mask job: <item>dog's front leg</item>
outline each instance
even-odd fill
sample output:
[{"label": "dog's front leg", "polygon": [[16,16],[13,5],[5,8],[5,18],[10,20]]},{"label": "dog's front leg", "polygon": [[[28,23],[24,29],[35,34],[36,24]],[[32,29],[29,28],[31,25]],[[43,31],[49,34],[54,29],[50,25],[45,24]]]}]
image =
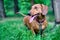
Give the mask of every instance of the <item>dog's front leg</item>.
[{"label": "dog's front leg", "polygon": [[31,32],[32,30],[33,34],[35,34],[34,30],[31,26]]},{"label": "dog's front leg", "polygon": [[42,24],[42,30],[46,29],[45,28],[44,24],[43,26]]},{"label": "dog's front leg", "polygon": [[33,33],[34,34],[35,34],[33,26],[33,22],[31,23],[27,23],[29,30],[30,28]]},{"label": "dog's front leg", "polygon": [[42,25],[42,29],[45,29],[47,26],[47,22],[46,19]]}]

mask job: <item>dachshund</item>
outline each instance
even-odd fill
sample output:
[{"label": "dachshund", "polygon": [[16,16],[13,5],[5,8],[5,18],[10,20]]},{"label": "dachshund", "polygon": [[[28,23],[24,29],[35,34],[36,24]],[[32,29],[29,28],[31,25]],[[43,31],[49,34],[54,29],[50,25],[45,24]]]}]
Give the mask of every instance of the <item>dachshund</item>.
[{"label": "dachshund", "polygon": [[46,27],[47,25],[46,15],[48,11],[48,7],[46,5],[40,4],[36,4],[34,5],[33,5],[30,11],[30,15],[25,16],[23,20],[25,25],[27,25],[27,26],[33,33],[34,34],[41,33],[41,36],[43,31]]}]

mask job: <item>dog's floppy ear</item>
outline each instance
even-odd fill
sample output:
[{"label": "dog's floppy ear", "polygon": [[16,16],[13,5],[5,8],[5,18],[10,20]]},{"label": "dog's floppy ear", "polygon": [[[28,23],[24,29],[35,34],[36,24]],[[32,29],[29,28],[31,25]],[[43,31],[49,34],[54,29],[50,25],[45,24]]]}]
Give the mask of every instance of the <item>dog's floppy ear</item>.
[{"label": "dog's floppy ear", "polygon": [[36,16],[31,17],[29,21],[29,23],[31,23],[37,15],[34,15]]},{"label": "dog's floppy ear", "polygon": [[42,14],[45,15],[46,15],[48,11],[48,7],[42,4]]}]

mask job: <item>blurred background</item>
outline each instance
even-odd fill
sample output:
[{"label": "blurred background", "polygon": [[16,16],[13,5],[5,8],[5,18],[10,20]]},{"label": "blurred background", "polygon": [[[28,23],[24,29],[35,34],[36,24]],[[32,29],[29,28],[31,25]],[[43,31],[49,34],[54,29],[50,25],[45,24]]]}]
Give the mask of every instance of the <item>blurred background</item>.
[{"label": "blurred background", "polygon": [[[60,30],[60,25],[58,24],[59,22],[57,24],[56,19],[56,14],[54,12],[54,6],[52,5],[56,5],[52,3],[54,2],[50,0],[0,0],[0,40],[60,40],[60,32],[59,28]],[[38,36],[34,35],[33,34],[30,29],[29,31],[28,29],[24,24],[23,20],[24,16],[23,17],[20,13],[18,14],[17,12],[21,12],[23,14],[27,15],[29,11],[30,10],[32,5],[34,5],[35,4],[43,4],[48,6],[48,12],[46,16],[48,23],[47,27],[44,31],[44,33],[45,35],[41,38],[40,34],[36,35]],[[52,31],[49,29],[53,28]],[[57,27],[52,27],[55,25]],[[59,14],[57,15],[59,16]],[[59,0],[59,2],[60,2],[60,1]],[[56,10],[56,9],[55,8],[55,10]],[[59,18],[60,18],[60,17],[59,17]]]}]

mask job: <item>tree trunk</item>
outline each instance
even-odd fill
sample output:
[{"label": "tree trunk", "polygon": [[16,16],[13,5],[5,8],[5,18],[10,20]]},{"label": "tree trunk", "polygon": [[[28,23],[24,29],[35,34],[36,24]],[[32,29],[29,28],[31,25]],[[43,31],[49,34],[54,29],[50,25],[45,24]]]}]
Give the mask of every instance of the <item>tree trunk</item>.
[{"label": "tree trunk", "polygon": [[31,0],[31,6],[34,5],[34,0]]},{"label": "tree trunk", "polygon": [[14,10],[16,15],[19,10],[18,5],[18,0],[14,0]]},{"label": "tree trunk", "polygon": [[5,13],[4,4],[4,0],[0,0],[0,17],[5,18],[6,17]]},{"label": "tree trunk", "polygon": [[56,23],[60,23],[60,0],[52,0],[53,12],[54,10],[55,15]]}]

